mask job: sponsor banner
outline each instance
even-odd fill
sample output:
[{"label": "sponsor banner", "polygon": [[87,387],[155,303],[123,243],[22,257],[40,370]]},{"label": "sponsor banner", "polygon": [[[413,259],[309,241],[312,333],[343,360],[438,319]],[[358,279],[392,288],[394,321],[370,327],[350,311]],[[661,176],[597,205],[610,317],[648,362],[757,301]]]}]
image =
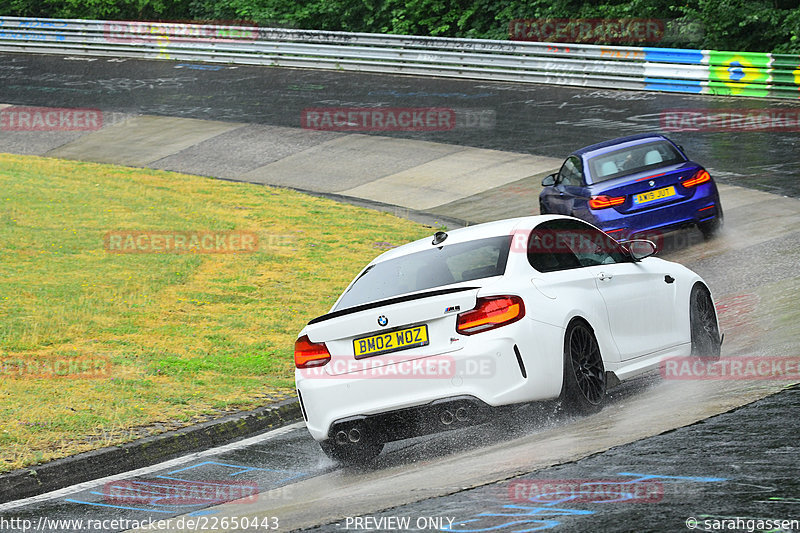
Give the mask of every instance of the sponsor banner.
[{"label": "sponsor banner", "polygon": [[698,65],[703,63],[705,56],[702,50],[696,49],[683,49],[657,48],[643,47],[644,59],[648,62],[673,63],[690,64],[694,64]]},{"label": "sponsor banner", "polygon": [[701,357],[681,357],[667,358],[662,361],[660,367],[661,374],[664,379],[675,380],[788,380],[795,381],[800,380],[800,357],[781,357],[747,356],[739,357],[722,358],[718,360],[705,359]]},{"label": "sponsor banner", "polygon": [[142,44],[163,41],[216,42],[232,42],[255,41],[259,38],[258,28],[254,27],[255,23],[245,26],[224,21],[219,23],[205,24],[150,22],[124,21],[109,21],[104,24],[104,35],[107,42],[130,44]]},{"label": "sponsor banner", "polygon": [[99,109],[87,108],[59,108],[37,107],[23,107],[13,106],[0,110],[0,131],[94,131],[103,127],[103,113]]},{"label": "sponsor banner", "polygon": [[646,77],[644,81],[644,88],[647,90],[652,90],[668,92],[690,93],[701,94],[703,91],[703,86],[701,81],[670,79],[656,78]]},{"label": "sponsor banner", "polygon": [[664,38],[666,27],[665,21],[661,19],[639,18],[590,18],[586,19],[570,18],[562,18],[556,19],[542,18],[540,19],[514,19],[509,24],[509,39],[518,41],[576,43],[660,42]]},{"label": "sponsor banner", "polygon": [[800,57],[791,59],[787,59],[783,55],[779,60],[773,55],[772,72],[772,83],[779,85],[792,85],[796,90],[800,84]]},{"label": "sponsor banner", "polygon": [[259,239],[257,233],[249,231],[188,231],[136,230],[108,231],[104,237],[104,247],[108,253],[126,254],[165,253],[177,254],[190,253],[223,254],[250,253],[258,251]]},{"label": "sponsor banner", "polygon": [[425,107],[419,108],[343,108],[307,108],[302,111],[301,118],[301,127],[305,129],[333,131],[446,131],[453,130],[456,126],[456,111],[450,108]]},{"label": "sponsor banner", "polygon": [[[28,18],[16,20],[0,17],[0,39],[36,42],[57,41],[65,41],[67,37],[62,31],[69,27],[69,22],[65,20],[41,18]],[[34,30],[42,30],[39,32]]]},{"label": "sponsor banner", "polygon": [[795,85],[797,85],[799,89],[800,87],[800,63],[798,63],[798,65],[793,72],[793,77]]},{"label": "sponsor banner", "polygon": [[782,97],[800,97],[800,56],[796,55],[782,54],[773,54],[772,75],[773,86],[771,89],[771,96]]},{"label": "sponsor banner", "polygon": [[784,132],[800,132],[800,109],[787,108],[759,109],[740,109],[674,109],[662,111],[660,116],[661,120],[661,128],[666,131],[741,132],[745,131]]},{"label": "sponsor banner", "polygon": [[108,357],[97,355],[84,356],[36,355],[0,355],[0,378],[41,379],[97,379],[109,377],[111,372],[111,363]]},{"label": "sponsor banner", "polygon": [[770,70],[771,56],[767,53],[731,52],[707,51],[709,67],[709,82],[708,86],[712,93],[747,96],[768,96],[769,91],[766,85],[770,79]]},{"label": "sponsor banner", "polygon": [[572,503],[612,502],[653,503],[660,502],[663,498],[664,492],[662,483],[654,481],[634,481],[628,482],[616,480],[568,479],[531,479],[511,481],[508,486],[508,498],[515,503],[540,502],[559,502],[568,501]]},{"label": "sponsor banner", "polygon": [[775,96],[774,91],[766,85],[759,86],[752,84],[719,83],[721,82],[709,81],[706,90],[703,91],[704,94],[736,96],[755,97],[766,97],[771,95]]},{"label": "sponsor banner", "polygon": [[258,499],[259,487],[255,482],[243,482],[223,480],[204,480],[192,481],[155,478],[153,479],[121,480],[109,482],[104,485],[103,494],[105,503],[116,505],[158,505],[162,506],[207,505],[235,501],[239,503],[256,503]]}]

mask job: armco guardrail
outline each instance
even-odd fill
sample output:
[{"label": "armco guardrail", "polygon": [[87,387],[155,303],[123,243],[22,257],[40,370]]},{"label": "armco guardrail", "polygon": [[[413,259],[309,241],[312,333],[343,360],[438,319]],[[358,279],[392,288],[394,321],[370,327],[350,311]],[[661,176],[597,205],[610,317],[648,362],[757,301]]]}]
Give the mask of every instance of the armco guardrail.
[{"label": "armco guardrail", "polygon": [[762,53],[591,45],[582,45],[338,32],[220,25],[0,17],[0,51],[164,59],[348,70],[609,88],[765,97],[800,98],[800,56]]}]

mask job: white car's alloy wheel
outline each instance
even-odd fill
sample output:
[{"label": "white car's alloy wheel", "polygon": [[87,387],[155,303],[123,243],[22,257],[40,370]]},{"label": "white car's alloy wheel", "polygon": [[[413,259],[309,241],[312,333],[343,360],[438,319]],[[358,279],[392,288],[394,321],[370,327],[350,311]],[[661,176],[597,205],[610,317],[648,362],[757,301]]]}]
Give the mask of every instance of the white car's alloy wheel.
[{"label": "white car's alloy wheel", "polygon": [[565,337],[565,368],[562,401],[568,409],[581,413],[592,413],[600,410],[606,393],[606,380],[604,367],[598,344],[593,331],[586,322],[579,320],[574,320],[567,329]]}]

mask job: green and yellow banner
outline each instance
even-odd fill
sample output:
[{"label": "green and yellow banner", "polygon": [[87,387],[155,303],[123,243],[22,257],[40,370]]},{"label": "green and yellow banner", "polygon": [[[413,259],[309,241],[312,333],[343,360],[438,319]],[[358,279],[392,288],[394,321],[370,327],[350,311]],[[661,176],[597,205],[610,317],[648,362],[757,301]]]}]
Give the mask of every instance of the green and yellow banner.
[{"label": "green and yellow banner", "polygon": [[800,97],[800,56],[796,55],[782,54],[773,54],[772,71],[772,82],[773,86],[769,96],[784,97],[789,96]]},{"label": "green and yellow banner", "polygon": [[771,55],[766,53],[740,52],[728,52],[708,51],[709,57],[709,87],[711,93],[723,95],[756,96],[769,96],[769,90],[765,85],[770,79],[770,71]]}]

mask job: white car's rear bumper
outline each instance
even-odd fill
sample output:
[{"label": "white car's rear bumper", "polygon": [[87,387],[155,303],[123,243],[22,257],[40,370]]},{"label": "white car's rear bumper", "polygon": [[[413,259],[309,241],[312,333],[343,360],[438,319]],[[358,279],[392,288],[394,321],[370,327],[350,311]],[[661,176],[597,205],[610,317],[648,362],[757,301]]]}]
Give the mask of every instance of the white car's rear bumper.
[{"label": "white car's rear bumper", "polygon": [[563,372],[563,329],[526,318],[511,325],[471,336],[462,336],[459,340],[464,346],[459,350],[440,355],[369,369],[369,359],[363,361],[366,369],[356,374],[331,375],[320,371],[296,371],[296,382],[309,431],[317,441],[328,440],[335,422],[358,417],[365,417],[428,404],[437,400],[459,397],[472,397],[492,407],[555,398],[560,394]]}]

